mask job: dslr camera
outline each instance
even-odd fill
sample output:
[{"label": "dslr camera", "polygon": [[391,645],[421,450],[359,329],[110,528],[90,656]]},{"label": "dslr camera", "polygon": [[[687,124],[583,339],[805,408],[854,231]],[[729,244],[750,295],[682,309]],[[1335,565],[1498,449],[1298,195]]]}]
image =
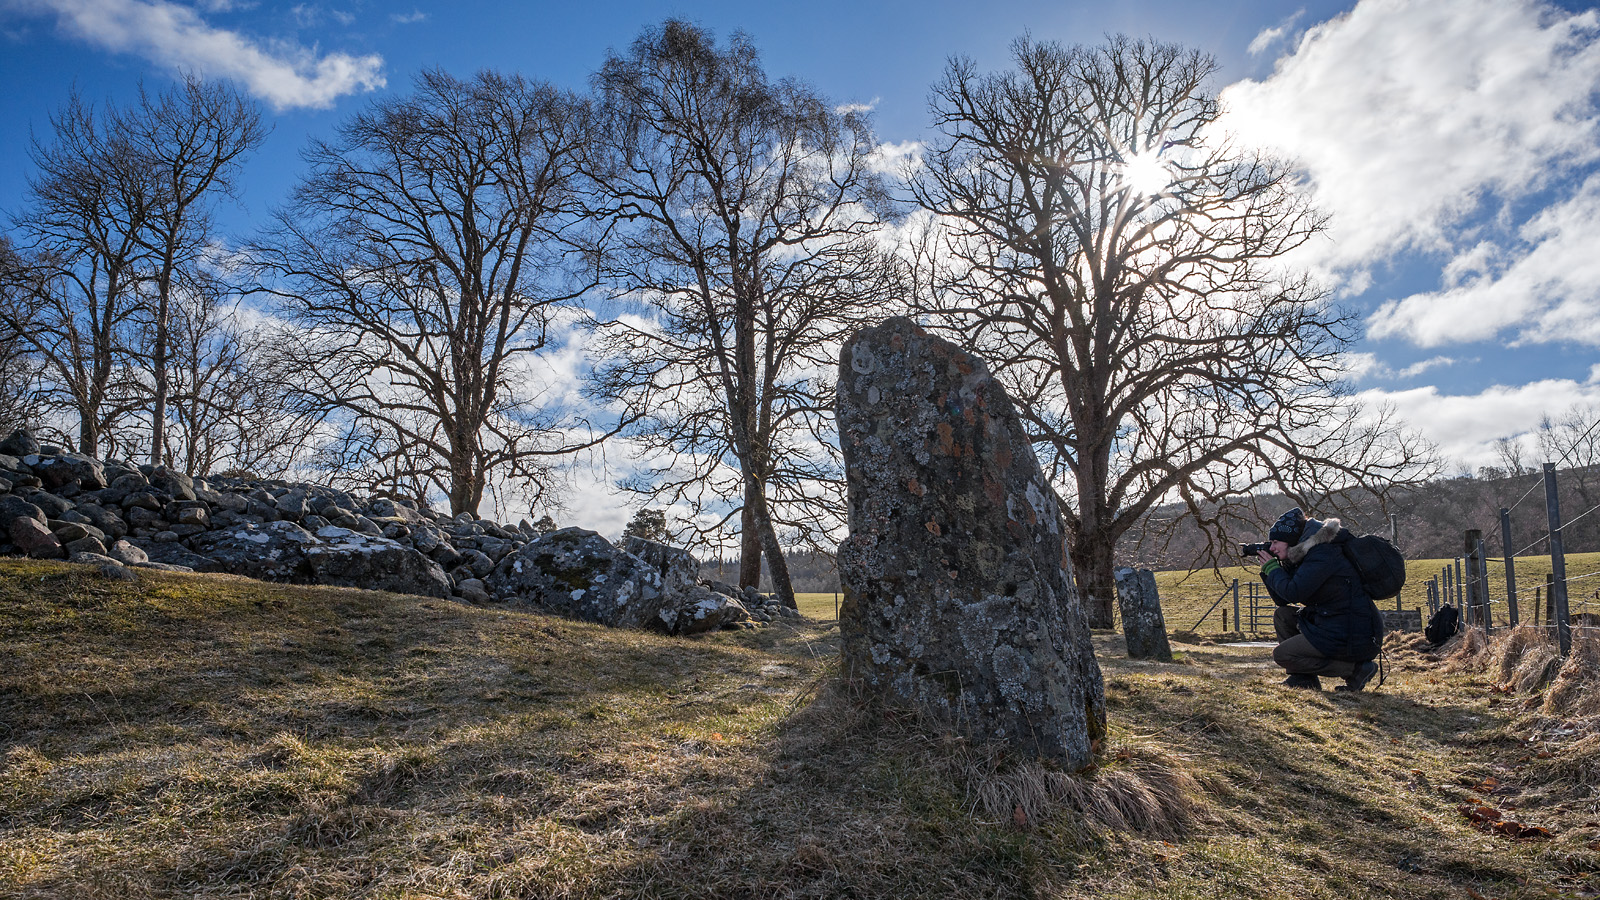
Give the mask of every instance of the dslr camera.
[{"label": "dslr camera", "polygon": [[1241,543],[1239,546],[1239,553],[1242,558],[1249,559],[1255,559],[1260,552],[1265,552],[1270,553],[1270,542],[1258,542],[1256,543]]}]

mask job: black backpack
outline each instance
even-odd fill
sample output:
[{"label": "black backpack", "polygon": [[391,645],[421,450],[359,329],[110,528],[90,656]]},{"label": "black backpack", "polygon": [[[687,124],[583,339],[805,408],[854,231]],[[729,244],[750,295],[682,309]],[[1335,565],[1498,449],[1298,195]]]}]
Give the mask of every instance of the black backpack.
[{"label": "black backpack", "polygon": [[1424,630],[1425,639],[1430,643],[1436,645],[1442,644],[1457,633],[1459,624],[1459,611],[1454,605],[1444,604],[1430,618],[1428,623]]},{"label": "black backpack", "polygon": [[1396,597],[1406,582],[1406,569],[1404,557],[1389,539],[1379,535],[1368,534],[1360,536],[1351,536],[1342,542],[1343,553],[1358,573],[1363,588],[1369,597],[1376,601]]}]

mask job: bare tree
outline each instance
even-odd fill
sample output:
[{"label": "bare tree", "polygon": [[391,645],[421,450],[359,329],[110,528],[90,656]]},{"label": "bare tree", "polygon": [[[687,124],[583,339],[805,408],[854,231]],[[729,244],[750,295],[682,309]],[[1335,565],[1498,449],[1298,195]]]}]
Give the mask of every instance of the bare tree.
[{"label": "bare tree", "polygon": [[141,405],[129,367],[127,331],[140,302],[137,292],[147,270],[148,251],[142,240],[154,189],[137,147],[118,126],[115,113],[100,116],[75,93],[51,120],[52,142],[34,141],[31,156],[37,171],[30,180],[25,206],[15,223],[27,274],[16,303],[9,307],[7,325],[24,337],[43,362],[46,384],[42,397],[47,409],[66,411],[77,420],[77,450],[91,456],[109,455],[115,447],[105,443],[113,426]]},{"label": "bare tree", "polygon": [[37,429],[40,423],[37,396],[41,366],[39,357],[26,336],[31,329],[29,318],[29,301],[35,293],[30,284],[33,276],[6,236],[0,236],[0,434],[19,427]]},{"label": "bare tree", "polygon": [[1495,449],[1498,460],[1502,463],[1505,474],[1511,477],[1519,476],[1529,471],[1524,462],[1522,444],[1516,437],[1506,436],[1495,440]]},{"label": "bare tree", "polygon": [[1118,540],[1157,503],[1178,499],[1219,549],[1233,504],[1270,485],[1325,511],[1344,494],[1426,474],[1426,448],[1396,429],[1383,411],[1363,412],[1345,396],[1336,359],[1348,339],[1346,325],[1307,278],[1286,272],[1283,256],[1318,235],[1324,222],[1304,201],[1286,164],[1237,148],[1215,128],[1219,107],[1205,85],[1216,67],[1211,58],[1175,46],[1118,37],[1094,49],[1020,40],[1013,45],[1014,70],[981,75],[970,60],[954,59],[931,95],[939,135],[914,180],[913,193],[937,218],[923,245],[923,321],[952,331],[990,362],[1015,396],[1055,481],[1076,508],[1066,516],[1074,567],[1094,626],[1110,626],[1114,608],[1113,552]]},{"label": "bare tree", "polygon": [[111,125],[136,152],[136,161],[150,190],[140,240],[148,252],[150,297],[144,310],[151,326],[140,358],[149,362],[151,391],[149,460],[153,466],[163,464],[170,381],[175,293],[184,270],[198,267],[214,236],[209,217],[209,204],[216,196],[229,194],[245,155],[259,145],[266,135],[257,106],[224,82],[207,82],[189,74],[174,89],[152,97],[141,87],[136,105],[111,117]]},{"label": "bare tree", "polygon": [[340,466],[356,466],[371,482],[433,487],[448,495],[452,512],[476,512],[493,477],[505,476],[542,490],[550,457],[574,449],[539,393],[529,365],[549,342],[558,312],[593,284],[575,276],[568,233],[582,222],[574,210],[574,155],[587,136],[581,101],[548,86],[489,71],[463,81],[437,70],[419,75],[413,94],[378,101],[340,126],[336,142],[315,142],[306,153],[312,168],[256,255],[297,329],[282,344],[299,375],[297,394],[304,409],[330,415],[339,435],[325,448]]},{"label": "bare tree", "polygon": [[878,245],[879,218],[888,207],[868,123],[859,113],[840,111],[804,84],[769,80],[749,39],[738,32],[722,47],[707,30],[671,19],[642,33],[626,54],[612,54],[594,80],[604,112],[604,137],[588,166],[606,201],[603,216],[614,222],[604,266],[615,295],[637,302],[600,329],[596,347],[604,362],[593,383],[593,394],[639,418],[629,433],[656,466],[624,485],[658,501],[685,502],[712,519],[697,537],[711,543],[739,516],[741,586],[758,584],[763,554],[778,594],[792,596],[779,528],[818,539],[841,509],[837,462],[831,454],[831,376],[842,334],[886,311],[904,295],[899,270]]},{"label": "bare tree", "polygon": [[1595,495],[1600,492],[1600,409],[1593,404],[1576,404],[1557,416],[1543,415],[1537,431],[1537,440],[1541,456],[1562,470],[1560,484],[1576,490],[1581,508],[1586,509],[1596,505]]},{"label": "bare tree", "polygon": [[306,452],[318,422],[315,413],[293,409],[288,394],[296,373],[275,370],[277,329],[251,316],[229,284],[203,270],[185,274],[173,294],[168,319],[168,377],[170,390],[162,462],[193,475],[222,471],[245,471],[261,477],[277,477],[294,467]]}]

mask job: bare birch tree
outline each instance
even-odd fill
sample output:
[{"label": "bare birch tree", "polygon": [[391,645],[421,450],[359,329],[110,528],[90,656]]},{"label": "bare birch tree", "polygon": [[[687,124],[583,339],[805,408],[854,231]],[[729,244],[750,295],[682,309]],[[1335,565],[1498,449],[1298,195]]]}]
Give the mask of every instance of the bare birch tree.
[{"label": "bare birch tree", "polygon": [[558,313],[593,284],[576,273],[569,233],[583,221],[574,208],[574,157],[588,133],[579,99],[521,77],[485,72],[468,81],[432,70],[419,75],[413,93],[379,101],[342,124],[336,141],[314,143],[307,152],[311,170],[255,255],[297,329],[286,335],[282,348],[298,372],[301,408],[329,416],[340,432],[325,448],[337,467],[354,467],[373,483],[407,484],[445,492],[453,512],[476,512],[493,478],[504,477],[541,491],[551,457],[575,449],[538,393],[528,362],[547,347]]},{"label": "bare birch tree", "polygon": [[778,529],[820,537],[841,508],[836,460],[830,454],[831,375],[842,334],[890,309],[904,294],[899,270],[878,245],[879,219],[888,206],[868,123],[859,113],[840,111],[802,83],[768,80],[755,48],[741,33],[719,47],[710,33],[679,20],[646,30],[625,54],[612,54],[594,80],[603,114],[603,136],[588,165],[606,203],[599,213],[612,224],[604,265],[615,295],[639,303],[603,326],[596,342],[603,364],[593,384],[595,395],[639,418],[629,433],[655,467],[626,485],[656,502],[684,502],[714,519],[704,530],[719,534],[738,516],[741,586],[758,584],[763,555],[778,594],[793,596]]},{"label": "bare birch tree", "polygon": [[1235,146],[1216,126],[1220,108],[1206,85],[1216,66],[1210,58],[1175,46],[1117,37],[1093,49],[1020,40],[1013,45],[1014,69],[982,75],[970,60],[954,59],[931,96],[939,137],[930,145],[913,191],[937,220],[924,244],[923,321],[950,330],[987,359],[1014,394],[1057,484],[1067,495],[1072,560],[1095,627],[1111,626],[1114,606],[1113,552],[1118,540],[1156,504],[1179,498],[1218,548],[1231,504],[1271,486],[1326,511],[1342,492],[1426,475],[1428,449],[1398,431],[1383,413],[1355,408],[1341,385],[1338,358],[1348,339],[1348,326],[1310,279],[1287,270],[1284,256],[1319,234],[1324,221],[1303,199],[1287,164]]}]

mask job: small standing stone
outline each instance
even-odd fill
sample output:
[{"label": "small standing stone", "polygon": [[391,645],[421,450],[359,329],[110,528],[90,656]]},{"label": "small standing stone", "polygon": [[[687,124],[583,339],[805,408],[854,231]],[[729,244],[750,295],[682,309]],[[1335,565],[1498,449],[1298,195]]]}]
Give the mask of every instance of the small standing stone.
[{"label": "small standing stone", "polygon": [[1152,570],[1121,567],[1113,570],[1129,659],[1152,659],[1163,662],[1172,662],[1172,653],[1166,631],[1155,579]]}]

